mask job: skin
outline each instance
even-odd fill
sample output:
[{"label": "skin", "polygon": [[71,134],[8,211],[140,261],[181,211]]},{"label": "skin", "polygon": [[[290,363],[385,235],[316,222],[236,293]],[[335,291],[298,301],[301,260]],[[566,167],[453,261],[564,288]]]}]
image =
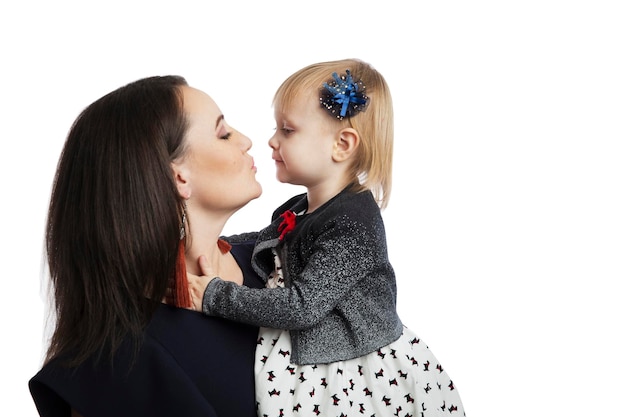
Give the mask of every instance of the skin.
[{"label": "skin", "polygon": [[[313,91],[308,95],[304,94],[292,102],[292,106],[283,112],[275,109],[276,132],[269,140],[268,144],[272,149],[272,157],[275,162],[277,179],[281,182],[305,186],[307,190],[308,207],[307,212],[314,211],[345,188],[352,180],[348,173],[348,169],[359,143],[360,139],[357,131],[351,128],[344,128],[320,107],[317,98],[317,92]],[[197,311],[202,311],[201,304],[205,289],[211,280],[217,276],[225,280],[232,280],[231,276],[219,274],[215,262],[202,254],[198,259],[197,265],[200,271],[187,273],[193,302],[193,308]]]},{"label": "skin", "polygon": [[275,108],[276,132],[268,142],[272,150],[272,157],[275,162],[277,179],[281,182],[306,186],[309,204],[308,212],[312,212],[342,190],[351,180],[347,174],[348,164],[358,144],[358,133],[352,128],[343,128],[320,107],[315,94],[301,96],[295,100],[292,106],[283,112]]},{"label": "skin", "polygon": [[191,87],[183,87],[184,108],[190,124],[186,139],[187,149],[184,156],[172,164],[179,193],[186,201],[188,225],[191,237],[188,241],[186,257],[187,271],[192,274],[199,274],[198,257],[203,256],[210,260],[214,272],[240,284],[243,282],[243,276],[231,253],[222,254],[217,246],[217,241],[227,220],[238,210],[252,200],[259,197],[262,191],[261,187],[255,176],[257,171],[252,156],[248,154],[252,144],[250,139],[229,125],[215,102],[206,93]]}]

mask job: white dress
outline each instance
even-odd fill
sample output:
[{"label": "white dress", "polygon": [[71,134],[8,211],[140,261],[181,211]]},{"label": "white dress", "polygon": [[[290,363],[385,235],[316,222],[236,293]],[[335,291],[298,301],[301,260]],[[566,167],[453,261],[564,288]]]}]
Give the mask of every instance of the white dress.
[{"label": "white dress", "polygon": [[[289,331],[261,327],[256,351],[255,372],[256,395],[259,417],[303,416],[323,417],[374,416],[380,417],[397,416],[425,417],[430,416],[464,416],[465,414],[459,394],[451,379],[425,343],[409,329],[405,327],[399,339],[380,349],[361,357],[327,364],[309,365],[298,365],[290,363],[291,342]],[[283,284],[279,273],[273,275],[266,286],[271,287]]]}]

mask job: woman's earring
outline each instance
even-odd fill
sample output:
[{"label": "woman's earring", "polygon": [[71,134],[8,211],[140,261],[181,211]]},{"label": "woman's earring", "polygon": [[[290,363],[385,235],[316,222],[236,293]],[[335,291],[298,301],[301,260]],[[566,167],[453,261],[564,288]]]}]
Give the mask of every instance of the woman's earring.
[{"label": "woman's earring", "polygon": [[186,233],[185,234],[186,215],[186,211],[187,207],[186,202],[184,202],[183,209],[181,225],[180,230],[180,238],[181,240],[185,237]]},{"label": "woman's earring", "polygon": [[187,308],[192,306],[192,302],[191,298],[186,269],[185,252],[185,235],[186,237],[185,225],[187,222],[186,215],[187,205],[184,201],[180,233],[180,239],[178,245],[178,251],[176,261],[175,279],[173,291],[173,305],[182,308]]}]

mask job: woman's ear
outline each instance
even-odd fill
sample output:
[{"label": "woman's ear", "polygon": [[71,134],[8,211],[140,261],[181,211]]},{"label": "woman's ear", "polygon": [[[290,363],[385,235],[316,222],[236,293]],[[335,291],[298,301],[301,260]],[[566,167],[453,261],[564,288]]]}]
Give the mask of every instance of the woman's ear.
[{"label": "woman's ear", "polygon": [[191,187],[190,183],[189,172],[187,168],[183,164],[171,163],[172,170],[178,191],[180,196],[184,199],[189,199],[191,196]]},{"label": "woman's ear", "polygon": [[352,128],[344,128],[338,133],[333,150],[333,160],[336,162],[341,162],[349,159],[355,152],[360,143],[360,138],[358,132]]}]

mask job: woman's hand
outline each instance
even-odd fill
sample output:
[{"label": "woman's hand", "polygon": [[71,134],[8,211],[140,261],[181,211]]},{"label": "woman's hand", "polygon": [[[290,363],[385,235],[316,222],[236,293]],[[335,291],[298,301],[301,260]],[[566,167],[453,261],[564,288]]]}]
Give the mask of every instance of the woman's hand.
[{"label": "woman's hand", "polygon": [[203,255],[199,257],[198,262],[202,275],[198,276],[190,273],[187,273],[189,288],[192,299],[192,309],[199,312],[202,312],[202,304],[204,293],[210,281],[212,281],[215,277],[212,269],[206,257]]}]

